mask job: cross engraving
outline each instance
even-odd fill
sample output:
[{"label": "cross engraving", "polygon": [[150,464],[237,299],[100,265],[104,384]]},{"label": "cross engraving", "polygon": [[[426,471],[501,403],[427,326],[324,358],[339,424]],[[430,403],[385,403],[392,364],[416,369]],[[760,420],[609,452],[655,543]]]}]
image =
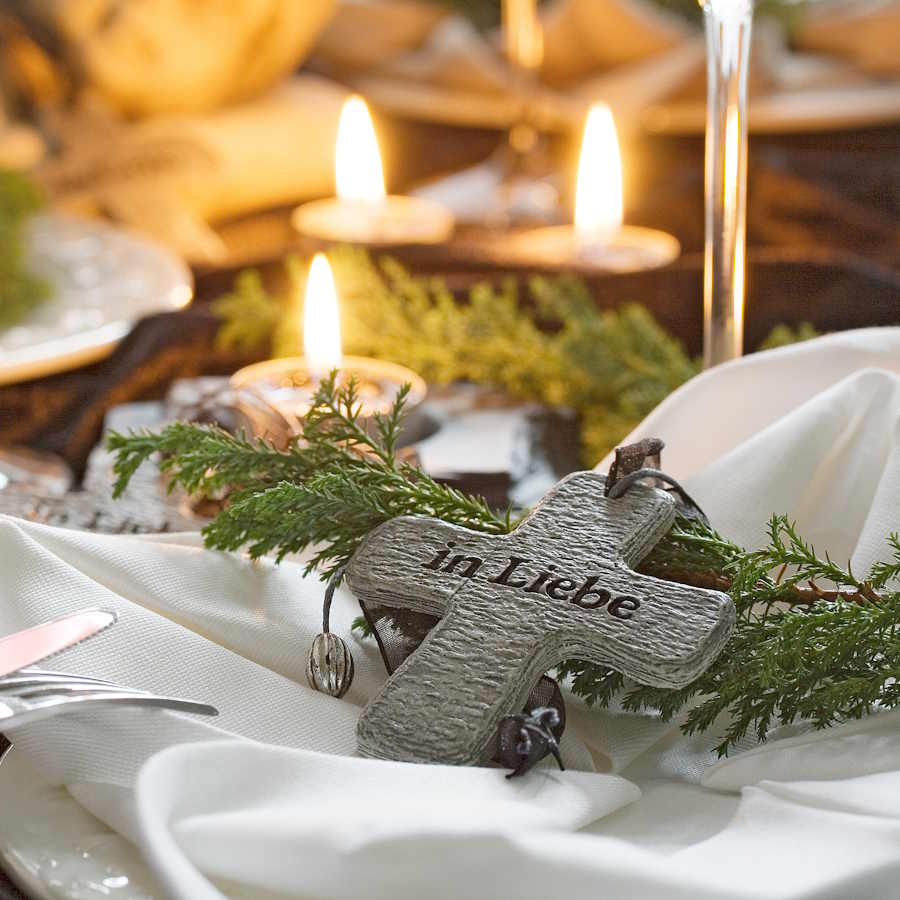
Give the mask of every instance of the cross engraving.
[{"label": "cross engraving", "polygon": [[640,484],[616,500],[604,496],[605,476],[582,471],[566,478],[550,491],[510,535],[490,536],[429,518],[399,517],[379,526],[362,543],[345,574],[352,592],[366,601],[439,615],[442,619],[363,710],[358,727],[358,747],[363,756],[430,763],[475,764],[487,759],[501,717],[520,711],[538,677],[565,659],[574,658],[609,666],[646,685],[675,688],[686,685],[703,672],[722,649],[733,627],[736,610],[725,593],[660,580],[632,570],[669,529],[676,511],[672,496]]}]

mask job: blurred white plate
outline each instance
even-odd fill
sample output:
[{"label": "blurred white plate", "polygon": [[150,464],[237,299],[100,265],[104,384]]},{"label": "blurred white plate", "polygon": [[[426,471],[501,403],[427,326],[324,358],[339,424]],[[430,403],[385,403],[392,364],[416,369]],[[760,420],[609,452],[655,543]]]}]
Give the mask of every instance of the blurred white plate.
[{"label": "blurred white plate", "polygon": [[26,757],[13,748],[0,766],[0,852],[5,869],[27,896],[42,900],[163,900],[165,893],[158,887],[135,847],[80,807],[63,787],[51,785],[30,766]]},{"label": "blurred white plate", "polygon": [[[166,894],[159,886],[135,846],[83,809],[64,788],[50,783],[31,766],[27,757],[13,748],[0,765],[0,856],[4,868],[21,889],[33,900],[165,900]],[[278,900],[272,895],[231,883],[216,883],[232,900]]]},{"label": "blurred white plate", "polygon": [[[748,126],[752,132],[798,133],[845,130],[900,122],[900,82],[881,84],[787,90],[755,97],[750,102]],[[460,90],[384,77],[367,77],[358,80],[354,86],[373,102],[392,114],[410,119],[475,128],[508,128],[521,113],[521,104],[511,95]],[[705,105],[701,102],[661,102],[647,107],[641,117],[642,124],[651,131],[663,133],[702,133],[705,127]],[[561,130],[579,128],[588,107],[587,99],[575,95],[567,96],[543,90],[536,101],[536,115],[548,128]],[[618,103],[612,103],[618,117],[623,111]]]},{"label": "blurred white plate", "polygon": [[29,228],[28,255],[30,269],[53,283],[53,297],[36,307],[24,321],[0,332],[0,385],[55,373],[91,363],[107,355],[140,318],[155,313],[176,310],[190,303],[193,279],[187,266],[172,252],[144,238],[103,222],[75,219],[52,214],[37,216]]},{"label": "blurred white plate", "polygon": [[[766,94],[752,98],[749,109],[748,126],[753,133],[803,133],[848,130],[900,122],[900,81],[886,84],[836,88],[800,89]],[[665,133],[702,133],[705,127],[705,103],[671,103],[652,106],[645,111],[643,121],[648,130]]]}]

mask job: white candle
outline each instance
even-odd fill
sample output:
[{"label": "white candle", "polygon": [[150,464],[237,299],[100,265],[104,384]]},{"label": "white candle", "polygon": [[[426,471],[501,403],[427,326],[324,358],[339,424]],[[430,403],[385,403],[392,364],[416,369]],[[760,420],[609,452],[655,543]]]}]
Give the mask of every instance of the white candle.
[{"label": "white candle", "polygon": [[307,282],[303,313],[303,330],[304,356],[275,359],[247,366],[232,375],[231,384],[247,407],[258,407],[261,403],[276,411],[295,433],[299,432],[300,420],[308,411],[322,378],[338,368],[341,381],[356,377],[363,417],[389,411],[400,386],[408,382],[411,386],[406,406],[410,412],[423,401],[426,391],[425,382],[411,370],[385,361],[342,355],[338,295],[330,266],[324,254],[317,254],[312,261]]},{"label": "white candle", "polygon": [[293,224],[303,234],[329,241],[374,244],[430,244],[443,242],[451,236],[455,223],[450,211],[437,203],[419,198],[386,194],[381,156],[368,108],[362,98],[355,96],[345,102],[338,127],[335,156],[335,177],[337,197],[303,204],[294,211]]},{"label": "white candle", "polygon": [[494,241],[485,240],[468,249],[474,254],[486,257],[497,263],[514,263],[523,265],[575,267],[603,272],[631,272],[655,268],[672,262],[680,254],[680,244],[673,236],[659,230],[623,225],[623,173],[617,132],[612,112],[606,104],[598,103],[591,107],[585,123],[578,169],[573,225],[539,228],[515,233]]}]

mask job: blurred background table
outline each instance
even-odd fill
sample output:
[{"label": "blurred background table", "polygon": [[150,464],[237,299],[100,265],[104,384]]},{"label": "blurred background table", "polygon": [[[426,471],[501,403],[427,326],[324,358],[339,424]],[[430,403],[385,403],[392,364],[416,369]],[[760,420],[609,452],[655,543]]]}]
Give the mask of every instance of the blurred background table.
[{"label": "blurred background table", "polygon": [[[755,135],[750,147],[748,254],[747,347],[753,350],[776,324],[809,321],[823,331],[900,321],[900,126],[806,135]],[[109,358],[90,367],[0,388],[0,444],[24,445],[61,454],[78,473],[99,436],[104,412],[112,405],[133,400],[157,399],[174,378],[208,373],[229,374],[248,359],[215,349],[216,322],[207,304],[230,287],[236,271],[246,265],[277,265],[287,252],[311,249],[290,227],[290,208],[283,207],[231,222],[219,230],[234,257],[227,267],[195,269],[196,299],[188,310],[144,319]],[[703,216],[703,141],[701,136],[647,136],[632,140],[622,154],[631,163],[626,169],[626,221],[671,231],[682,244],[682,257],[670,267],[631,275],[586,276],[599,304],[611,307],[628,300],[641,302],[696,355],[701,347]],[[404,157],[400,166],[410,186],[485,158],[503,138],[496,132],[408,122],[381,116],[376,121],[390,157]],[[416,271],[443,275],[451,286],[461,290],[480,278],[500,279],[508,269],[472,260],[452,243],[435,247],[386,248]]]}]

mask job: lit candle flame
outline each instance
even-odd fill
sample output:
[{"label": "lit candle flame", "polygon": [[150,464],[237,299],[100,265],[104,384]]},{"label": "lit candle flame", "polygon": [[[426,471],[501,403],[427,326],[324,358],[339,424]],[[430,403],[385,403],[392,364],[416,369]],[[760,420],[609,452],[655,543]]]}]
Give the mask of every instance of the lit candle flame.
[{"label": "lit candle flame", "polygon": [[331,269],[325,255],[319,252],[313,258],[308,277],[304,306],[304,349],[307,368],[313,377],[320,378],[326,375],[332,370],[341,366],[342,355],[337,293]]},{"label": "lit candle flame", "polygon": [[574,223],[578,238],[591,242],[611,240],[621,228],[623,221],[623,206],[622,167],[617,132],[611,110],[606,104],[598,103],[591,107],[585,125],[577,178]]},{"label": "lit candle flame", "polygon": [[360,96],[351,96],[344,103],[340,118],[336,142],[335,172],[337,196],[344,200],[376,205],[382,202],[386,195],[381,158],[370,114],[365,102]]}]

